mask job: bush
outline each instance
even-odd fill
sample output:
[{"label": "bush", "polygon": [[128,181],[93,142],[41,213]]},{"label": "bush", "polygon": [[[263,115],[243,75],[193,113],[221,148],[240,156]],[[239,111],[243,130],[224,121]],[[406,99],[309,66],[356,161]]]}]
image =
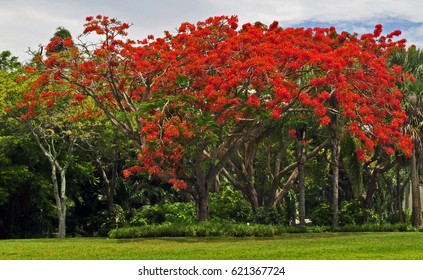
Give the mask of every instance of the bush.
[{"label": "bush", "polygon": [[[252,236],[259,237],[271,237],[276,235],[289,234],[314,233],[331,232],[333,228],[325,226],[293,226],[287,227],[279,225],[243,224],[208,222],[204,222],[197,224],[172,224],[150,225],[135,227],[121,228],[112,230],[109,234],[109,238],[137,238],[160,237],[202,237],[219,236],[242,237],[248,237]],[[363,225],[347,225],[336,229],[337,232],[399,232],[414,231],[415,229],[405,224],[385,224],[381,225],[377,224],[365,224]]]},{"label": "bush", "polygon": [[407,225],[408,224],[364,224],[362,225],[346,225],[342,227],[336,229],[336,231],[341,232],[402,232],[413,231],[412,227]]},{"label": "bush", "polygon": [[152,206],[148,205],[144,206],[139,210],[137,212],[130,221],[130,226],[143,226],[149,224],[178,223],[186,224],[193,223],[195,219],[195,209],[193,203],[183,203],[178,202],[171,204],[160,204]]},{"label": "bush", "polygon": [[359,224],[363,224],[364,222],[364,213],[358,200],[354,200],[352,201],[346,201],[342,202],[339,213],[340,221],[340,225]]},{"label": "bush", "polygon": [[254,236],[259,237],[271,237],[275,235],[276,231],[275,227],[270,225],[259,225],[261,224],[253,226],[253,232]]},{"label": "bush", "polygon": [[108,211],[104,211],[100,212],[97,216],[92,219],[91,222],[93,222],[97,224],[100,224],[100,226],[97,233],[98,236],[107,236],[108,232],[113,229],[127,226],[127,222],[125,218],[125,213],[121,206],[116,204],[115,203],[113,214]]},{"label": "bush", "polygon": [[109,238],[136,238],[159,237],[199,237],[220,236],[243,237],[251,236],[262,237],[270,237],[282,232],[271,225],[258,225],[240,224],[209,222],[203,222],[205,223],[193,224],[173,224],[151,225],[136,227],[131,227],[116,229],[112,230],[109,234]]},{"label": "bush", "polygon": [[212,221],[210,222],[203,222],[196,225],[196,236],[199,237],[220,236],[225,235],[225,234],[226,229],[224,228],[229,226],[226,224]]},{"label": "bush", "polygon": [[109,238],[136,238],[159,237],[190,237],[195,236],[196,231],[194,225],[172,224],[163,224],[161,225],[149,225],[138,227],[132,227],[116,229],[112,230],[109,234]]},{"label": "bush", "polygon": [[193,203],[187,203],[175,202],[177,203],[170,204],[166,204],[164,208],[165,214],[165,221],[171,223],[180,223],[185,224],[190,223],[194,223],[196,215],[196,212],[195,207]]},{"label": "bush", "polygon": [[284,212],[281,206],[274,207],[276,206],[271,206],[273,207],[264,207],[260,208],[256,216],[256,223],[260,224],[271,225],[278,225],[285,224],[286,221],[285,216],[285,210]]},{"label": "bush", "polygon": [[240,191],[233,188],[229,186],[222,186],[219,193],[210,193],[210,199],[209,204],[210,216],[212,220],[217,221],[228,221],[234,223],[247,223],[253,221],[253,214],[251,206],[245,199]]},{"label": "bush", "polygon": [[285,228],[287,229],[287,233],[307,233],[307,227],[305,226],[292,226]]},{"label": "bush", "polygon": [[244,224],[233,224],[233,225],[225,229],[225,234],[223,234],[227,236],[240,237],[252,236],[254,235],[253,228],[248,225]]},{"label": "bush", "polygon": [[324,226],[332,226],[333,217],[332,208],[330,204],[326,203],[322,203],[319,207],[314,210],[311,215],[311,220],[313,221],[313,225]]}]

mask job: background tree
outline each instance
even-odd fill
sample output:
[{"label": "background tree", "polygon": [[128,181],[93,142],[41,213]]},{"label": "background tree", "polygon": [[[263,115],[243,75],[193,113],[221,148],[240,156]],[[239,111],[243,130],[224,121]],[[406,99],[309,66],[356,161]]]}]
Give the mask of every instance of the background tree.
[{"label": "background tree", "polygon": [[29,131],[15,118],[10,115],[13,107],[18,101],[21,94],[29,87],[28,83],[17,84],[17,77],[22,74],[22,67],[15,56],[14,58],[9,51],[4,51],[1,56],[0,79],[0,238],[18,238],[38,236],[52,232],[51,218],[55,216],[53,205],[50,201],[49,182],[42,159],[42,155],[34,147],[35,143],[29,136]]},{"label": "background tree", "polygon": [[[421,177],[420,173],[421,167],[421,160],[423,148],[423,140],[422,136],[423,120],[422,100],[423,96],[423,51],[413,46],[406,51],[404,50],[396,52],[392,57],[391,64],[401,66],[404,76],[405,83],[401,84],[401,89],[405,96],[403,100],[405,109],[408,117],[407,121],[402,128],[405,132],[411,135],[414,144],[410,162],[410,163],[412,198],[412,222],[413,226],[418,227],[422,226],[422,213],[420,187]],[[410,78],[408,74],[414,75]]]},{"label": "background tree", "polygon": [[[32,79],[33,83],[29,89],[22,94],[22,99],[16,106],[22,113],[19,119],[28,127],[41,151],[48,160],[50,164],[51,172],[51,179],[56,207],[58,223],[58,237],[63,239],[66,235],[67,189],[67,180],[66,175],[71,164],[76,142],[87,137],[88,130],[88,121],[81,122],[92,117],[92,109],[89,102],[82,102],[84,98],[82,95],[78,95],[71,89],[67,89],[60,85],[46,86],[46,74],[38,74],[42,69],[46,69],[46,64],[43,64],[42,60],[36,60],[34,66],[26,66],[27,79]],[[61,41],[71,41],[70,32],[63,28],[59,28],[46,50],[47,60],[52,60],[69,51],[70,45],[57,48],[58,44],[66,44]],[[80,106],[84,103],[84,107]]]}]

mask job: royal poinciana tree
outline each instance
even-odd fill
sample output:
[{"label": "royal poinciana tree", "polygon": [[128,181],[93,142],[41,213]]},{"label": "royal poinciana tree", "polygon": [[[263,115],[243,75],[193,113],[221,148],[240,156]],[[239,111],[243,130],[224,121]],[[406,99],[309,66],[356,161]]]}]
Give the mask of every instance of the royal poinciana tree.
[{"label": "royal poinciana tree", "polygon": [[46,50],[53,50],[60,44],[68,49],[40,59],[43,64],[41,79],[33,93],[25,95],[29,110],[42,97],[43,89],[55,84],[68,88],[78,102],[91,99],[116,127],[139,146],[138,163],[124,172],[125,178],[137,173],[147,172],[193,195],[197,205],[197,220],[208,220],[208,195],[216,186],[216,178],[237,150],[258,137],[284,115],[303,110],[310,111],[322,128],[330,126],[332,133],[332,178],[337,177],[340,126],[345,127],[362,144],[355,150],[359,159],[365,161],[380,144],[389,155],[397,150],[411,155],[412,142],[409,137],[400,132],[399,128],[407,118],[400,105],[402,95],[395,85],[403,75],[400,67],[388,68],[385,60],[393,50],[404,48],[404,40],[394,41],[393,37],[401,33],[397,31],[381,37],[381,26],[377,26],[374,33],[361,36],[345,32],[339,33],[333,28],[281,28],[276,21],[269,26],[259,23],[238,26],[237,17],[213,17],[197,24],[183,23],[175,33],[166,32],[164,37],[155,39],[151,36],[141,41],[130,40],[126,38],[129,25],[104,16],[87,17],[83,35],[96,34],[101,38],[97,43],[78,41],[55,39],[47,46]]}]

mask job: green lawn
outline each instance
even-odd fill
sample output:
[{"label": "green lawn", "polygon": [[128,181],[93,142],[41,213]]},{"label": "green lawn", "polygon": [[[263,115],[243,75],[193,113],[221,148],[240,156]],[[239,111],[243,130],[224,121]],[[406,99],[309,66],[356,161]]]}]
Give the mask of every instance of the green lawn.
[{"label": "green lawn", "polygon": [[236,259],[240,260],[249,259],[319,260],[335,260],[340,259],[353,260],[378,259],[383,260],[423,259],[423,233],[415,232],[407,232],[405,233],[337,233],[287,234],[282,236],[269,238],[230,238],[226,237],[204,238],[165,238],[118,240],[95,238],[43,239],[9,240],[0,240],[0,259],[4,260],[15,259],[63,260],[68,259],[82,260],[86,259],[111,260],[115,259],[126,260],[134,259],[165,260],[205,260],[212,259],[223,260]]}]

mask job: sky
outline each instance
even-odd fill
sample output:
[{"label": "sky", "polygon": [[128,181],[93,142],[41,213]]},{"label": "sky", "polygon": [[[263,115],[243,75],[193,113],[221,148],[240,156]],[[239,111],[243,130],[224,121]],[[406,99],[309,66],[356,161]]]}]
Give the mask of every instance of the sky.
[{"label": "sky", "polygon": [[423,1],[419,0],[241,0],[109,0],[75,0],[71,1],[59,0],[0,0],[0,51],[9,50],[23,62],[31,58],[27,53],[28,49],[37,50],[39,46],[47,44],[58,27],[63,27],[71,31],[73,38],[82,33],[86,16],[104,15],[132,24],[128,34],[131,39],[142,39],[149,35],[162,36],[165,30],[174,31],[184,22],[196,23],[212,16],[225,15],[237,15],[239,19],[239,25],[249,22],[259,21],[265,24],[270,24],[276,20],[283,27],[326,27],[335,26],[338,32],[344,31],[362,33],[372,32],[376,24],[382,24],[384,28],[384,35],[398,29],[404,32],[400,38],[406,38],[409,46],[413,44],[423,49]]}]

